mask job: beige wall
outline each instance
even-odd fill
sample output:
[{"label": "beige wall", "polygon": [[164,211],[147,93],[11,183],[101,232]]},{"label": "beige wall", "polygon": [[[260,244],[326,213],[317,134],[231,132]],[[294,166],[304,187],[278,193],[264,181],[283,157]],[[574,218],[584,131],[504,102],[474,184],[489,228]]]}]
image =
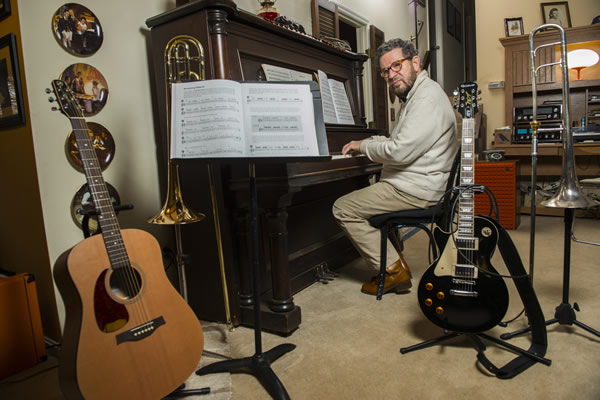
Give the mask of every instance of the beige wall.
[{"label": "beige wall", "polygon": [[[477,57],[478,83],[482,91],[481,97],[487,117],[488,145],[491,140],[494,129],[510,124],[510,121],[505,121],[504,112],[504,89],[487,89],[488,82],[495,81],[504,81],[505,74],[504,67],[504,49],[498,38],[505,37],[504,26],[504,18],[523,17],[524,33],[527,35],[535,28],[543,23],[540,5],[539,1],[507,0],[499,2],[486,0],[476,0]],[[590,25],[594,16],[600,15],[600,1],[594,0],[568,0],[572,26]]]}]

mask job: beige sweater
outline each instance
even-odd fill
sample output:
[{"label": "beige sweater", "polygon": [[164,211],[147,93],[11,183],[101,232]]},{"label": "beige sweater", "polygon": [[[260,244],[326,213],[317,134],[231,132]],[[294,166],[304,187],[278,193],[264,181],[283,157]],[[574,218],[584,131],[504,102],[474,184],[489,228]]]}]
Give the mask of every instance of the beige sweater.
[{"label": "beige sweater", "polygon": [[401,191],[425,200],[436,201],[443,195],[453,160],[458,148],[455,116],[447,96],[439,84],[429,78],[427,71],[421,71],[399,112],[399,119],[390,136],[373,136],[371,140],[365,140],[361,143],[360,151],[372,160],[383,164],[381,180],[388,182]]}]

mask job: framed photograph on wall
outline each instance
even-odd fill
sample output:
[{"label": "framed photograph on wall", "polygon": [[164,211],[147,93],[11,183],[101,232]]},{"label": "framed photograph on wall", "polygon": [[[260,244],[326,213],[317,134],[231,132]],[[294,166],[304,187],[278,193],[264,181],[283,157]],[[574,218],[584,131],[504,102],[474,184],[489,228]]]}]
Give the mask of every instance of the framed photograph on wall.
[{"label": "framed photograph on wall", "polygon": [[518,36],[525,34],[524,33],[522,16],[517,18],[505,18],[505,33],[507,37]]},{"label": "framed photograph on wall", "polygon": [[16,125],[23,124],[25,120],[23,108],[22,90],[21,85],[19,69],[19,64],[17,54],[16,39],[14,33],[10,33],[0,39],[0,128],[10,127]]},{"label": "framed photograph on wall", "polygon": [[10,16],[11,12],[10,4],[10,0],[0,0],[0,20],[2,20],[9,16]]},{"label": "framed photograph on wall", "polygon": [[541,3],[541,7],[544,24],[550,23],[559,25],[565,28],[571,28],[571,22],[569,10],[567,0],[562,2],[555,2]]}]

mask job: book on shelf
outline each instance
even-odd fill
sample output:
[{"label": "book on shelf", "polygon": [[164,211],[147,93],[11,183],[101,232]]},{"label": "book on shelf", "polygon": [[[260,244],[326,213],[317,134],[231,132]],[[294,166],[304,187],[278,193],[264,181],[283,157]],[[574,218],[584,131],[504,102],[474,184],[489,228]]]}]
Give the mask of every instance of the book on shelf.
[{"label": "book on shelf", "polygon": [[170,155],[171,159],[274,157],[313,157],[329,155],[322,113],[319,88],[315,82],[240,82],[228,80],[203,80],[172,84],[171,98],[171,132]]},{"label": "book on shelf", "polygon": [[[347,92],[344,83],[335,79],[329,78],[325,72],[318,70],[315,76],[320,86],[324,121],[329,124],[343,124],[354,125],[355,123]],[[271,82],[282,81],[313,81],[313,75],[287,68],[266,64],[260,64],[267,80]]]}]

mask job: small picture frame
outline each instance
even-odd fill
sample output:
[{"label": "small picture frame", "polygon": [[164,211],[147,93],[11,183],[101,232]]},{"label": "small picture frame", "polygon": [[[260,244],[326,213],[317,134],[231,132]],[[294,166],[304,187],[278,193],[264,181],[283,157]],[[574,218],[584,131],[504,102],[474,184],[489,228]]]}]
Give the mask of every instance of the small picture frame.
[{"label": "small picture frame", "polygon": [[523,21],[521,16],[517,18],[505,18],[505,33],[507,37],[519,36],[524,34]]},{"label": "small picture frame", "polygon": [[11,15],[11,13],[10,0],[0,0],[0,21],[6,18]]},{"label": "small picture frame", "polygon": [[572,26],[570,16],[569,9],[567,0],[562,2],[555,2],[541,3],[541,8],[544,24],[550,24],[550,23],[559,25],[565,28],[569,28]]},{"label": "small picture frame", "polygon": [[25,122],[25,118],[23,108],[23,101],[16,41],[16,37],[12,32],[0,38],[0,129],[22,124]]}]

